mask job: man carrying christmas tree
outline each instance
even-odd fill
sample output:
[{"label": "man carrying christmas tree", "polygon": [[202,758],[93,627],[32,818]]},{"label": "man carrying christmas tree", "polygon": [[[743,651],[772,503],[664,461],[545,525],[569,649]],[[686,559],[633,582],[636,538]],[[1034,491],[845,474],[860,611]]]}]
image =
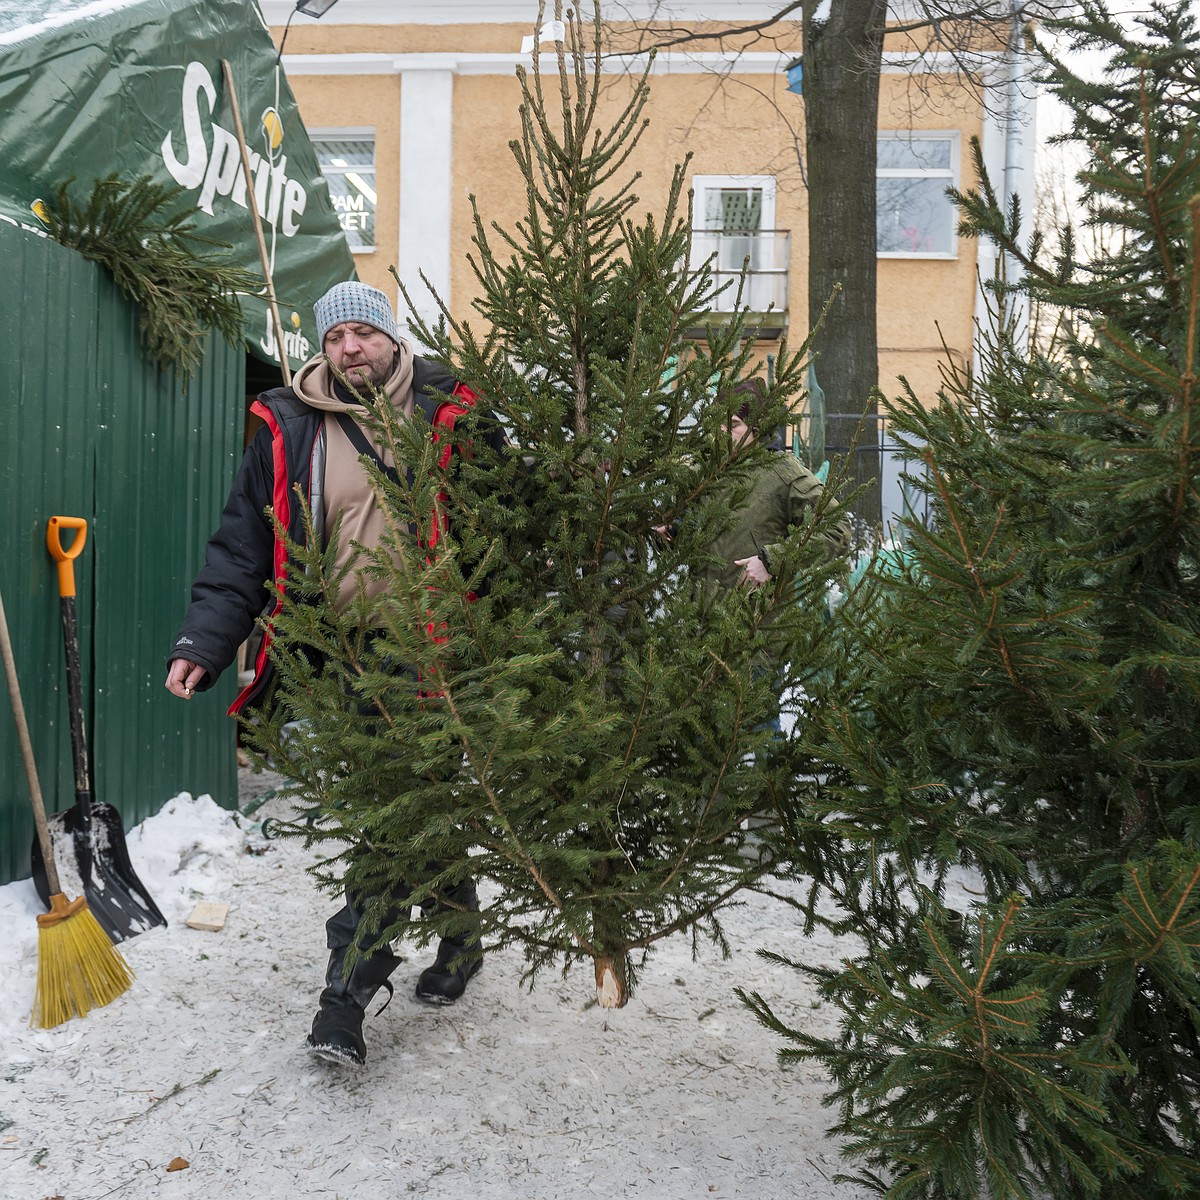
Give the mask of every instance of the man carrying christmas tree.
[{"label": "man carrying christmas tree", "polygon": [[[251,408],[265,423],[248,448],[216,531],[207,545],[205,564],[192,586],[192,599],[168,662],[167,690],[184,699],[209,688],[230,664],[270,602],[278,614],[288,585],[288,546],[277,534],[271,514],[297,545],[306,542],[305,507],[296,501],[298,485],[311,513],[313,535],[323,542],[336,531],[340,609],[376,595],[385,586],[378,574],[363,569],[367,552],[382,545],[386,520],[363,459],[395,476],[396,467],[370,416],[372,404],[387,402],[404,421],[425,420],[432,438],[447,437],[456,419],[475,403],[475,393],[433,363],[417,356],[400,333],[387,295],[357,280],[335,285],[313,306],[322,352],[299,368],[291,387],[266,391]],[[382,923],[362,921],[368,898],[346,895],[344,907],[327,922],[329,968],[308,1042],[314,1055],[355,1066],[366,1062],[362,1025],[366,1006],[381,988],[393,991],[388,978],[400,962],[387,945],[373,946]],[[442,938],[435,962],[417,979],[416,997],[437,1005],[457,1001],[481,962],[470,935]],[[269,706],[272,628],[268,621],[253,678],[230,707],[231,715]],[[456,909],[475,912],[479,906],[470,881],[445,900]],[[361,952],[347,973],[346,958],[352,946]],[[388,902],[401,908],[406,896],[395,894]],[[266,580],[275,581],[274,601]]]}]

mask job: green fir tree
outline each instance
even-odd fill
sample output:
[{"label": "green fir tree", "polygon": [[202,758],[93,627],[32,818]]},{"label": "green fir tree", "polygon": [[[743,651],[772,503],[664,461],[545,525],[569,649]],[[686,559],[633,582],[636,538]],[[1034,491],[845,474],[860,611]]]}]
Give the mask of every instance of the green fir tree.
[{"label": "green fir tree", "polygon": [[1193,16],[1170,3],[1157,5],[1131,33],[1091,4],[1080,19],[1050,27],[1078,47],[1107,51],[1102,82],[1088,82],[1049,56],[1049,82],[1074,115],[1071,138],[1086,147],[1086,210],[1112,246],[1105,258],[1078,262],[1072,230],[1023,246],[1019,214],[989,187],[959,197],[966,236],[990,236],[1021,270],[1024,297],[1063,316],[1053,346],[1032,347],[1003,279],[994,287],[995,321],[980,371],[949,375],[939,404],[925,411],[910,395],[887,406],[892,426],[906,441],[932,520],[907,528],[907,556],[873,572],[837,612],[832,636],[844,645],[844,666],[822,682],[804,731],[813,758],[830,764],[824,782],[787,815],[814,875],[804,916],[859,935],[862,950],[835,969],[796,964],[840,1012],[838,1036],[820,1039],[752,995],[746,1002],[787,1040],[784,1059],[816,1059],[831,1072],[839,1130],[863,1165],[855,1178],[898,1200],[1020,1200],[1200,1196],[1200,406],[1197,399],[1200,309],[1200,39]]},{"label": "green fir tree", "polygon": [[[297,829],[328,851],[323,881],[378,900],[366,906],[382,941],[408,932],[421,938],[479,928],[485,947],[522,946],[531,980],[546,966],[592,965],[601,1005],[624,1005],[653,944],[680,933],[724,945],[719,910],[746,888],[768,886],[775,854],[770,836],[749,848],[746,817],[776,808],[791,743],[768,729],[782,693],[786,710],[821,651],[837,512],[824,507],[775,554],[773,584],[755,591],[706,592],[696,581],[712,558],[708,547],[772,450],[730,442],[731,383],[767,370],[753,359],[739,319],[691,343],[713,288],[708,269],[688,270],[689,233],[682,165],[658,216],[642,212],[630,161],[645,123],[646,79],[624,81],[625,99],[600,85],[598,17],[591,47],[571,14],[555,74],[520,71],[519,133],[510,144],[525,185],[525,214],[506,230],[476,214],[471,263],[478,279],[477,324],[444,314],[419,337],[484,399],[455,426],[459,466],[443,473],[425,428],[380,412],[382,433],[411,472],[395,484],[376,477],[395,524],[372,568],[387,581],[383,598],[336,612],[327,554],[295,548],[302,566],[278,623],[281,717],[252,735],[309,808]],[[782,345],[755,420],[774,429],[803,393],[806,358]],[[483,881],[480,918],[453,909],[454,886],[469,875]],[[427,908],[424,920],[387,913],[398,893]],[[487,434],[498,422],[509,446],[494,453]],[[299,737],[281,725],[285,715],[300,721]]]}]

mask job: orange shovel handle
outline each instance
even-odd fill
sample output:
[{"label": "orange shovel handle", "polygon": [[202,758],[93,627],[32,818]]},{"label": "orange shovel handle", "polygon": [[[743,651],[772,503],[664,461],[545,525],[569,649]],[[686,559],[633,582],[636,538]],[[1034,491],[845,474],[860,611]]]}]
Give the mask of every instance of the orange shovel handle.
[{"label": "orange shovel handle", "polygon": [[[57,564],[58,582],[60,598],[74,597],[76,592],[73,563],[83,550],[87,535],[87,522],[85,518],[65,516],[52,516],[48,522],[46,536],[47,548]],[[62,540],[62,530],[72,530],[76,532],[69,546],[64,547]]]}]

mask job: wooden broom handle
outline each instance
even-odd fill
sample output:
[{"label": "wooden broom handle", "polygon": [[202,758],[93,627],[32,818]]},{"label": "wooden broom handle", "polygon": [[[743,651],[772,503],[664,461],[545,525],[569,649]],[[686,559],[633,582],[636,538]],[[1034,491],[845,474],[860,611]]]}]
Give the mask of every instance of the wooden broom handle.
[{"label": "wooden broom handle", "polygon": [[47,820],[18,680],[11,642],[2,596],[0,596],[0,656],[3,660],[7,685],[18,733],[18,739],[29,787],[36,830],[45,868],[50,894],[55,895],[61,892],[54,856],[47,825]]}]

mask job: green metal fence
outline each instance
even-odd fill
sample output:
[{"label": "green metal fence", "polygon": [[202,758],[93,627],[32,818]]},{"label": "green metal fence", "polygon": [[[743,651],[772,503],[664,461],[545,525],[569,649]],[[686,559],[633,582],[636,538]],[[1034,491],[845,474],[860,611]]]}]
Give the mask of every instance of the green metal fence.
[{"label": "green metal fence", "polygon": [[[0,257],[6,276],[0,295],[0,342],[8,354],[0,379],[0,578],[46,807],[53,812],[72,805],[74,787],[56,575],[44,541],[50,515],[84,516],[89,522],[88,543],[76,565],[86,718],[95,797],[118,808],[128,830],[179,792],[208,793],[227,807],[236,804],[235,733],[224,711],[235,690],[232,671],[215,690],[185,705],[164,690],[165,661],[208,535],[215,526],[241,452],[245,379],[244,351],[211,337],[200,369],[186,388],[178,376],[149,365],[140,348],[136,313],[101,269],[47,239],[0,221]],[[6,691],[0,701],[0,883],[28,876],[33,821]]]}]

